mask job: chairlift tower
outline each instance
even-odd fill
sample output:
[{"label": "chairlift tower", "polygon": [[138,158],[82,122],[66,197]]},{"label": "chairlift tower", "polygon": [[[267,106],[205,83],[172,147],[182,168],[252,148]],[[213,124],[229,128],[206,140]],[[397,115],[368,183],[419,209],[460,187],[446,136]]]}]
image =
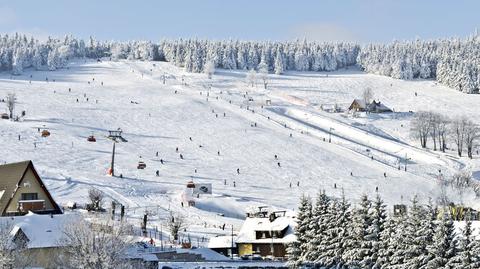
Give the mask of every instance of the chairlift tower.
[{"label": "chairlift tower", "polygon": [[115,176],[114,171],[115,151],[115,144],[119,142],[129,142],[124,138],[122,136],[122,131],[119,127],[117,130],[109,130],[109,135],[106,137],[113,141],[112,155],[111,162],[111,166],[109,172],[109,174],[113,177]]}]

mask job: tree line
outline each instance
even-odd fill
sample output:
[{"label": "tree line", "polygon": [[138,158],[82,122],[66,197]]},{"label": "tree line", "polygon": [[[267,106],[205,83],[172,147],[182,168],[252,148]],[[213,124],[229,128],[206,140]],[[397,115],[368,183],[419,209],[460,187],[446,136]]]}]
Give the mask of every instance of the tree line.
[{"label": "tree line", "polygon": [[448,268],[452,269],[457,268],[467,269],[480,268],[480,241],[473,234],[472,222],[467,218],[460,233],[456,232],[452,218],[448,211],[436,207],[430,202],[424,205],[419,203],[418,198],[414,196],[407,211],[392,215],[387,214],[386,206],[378,194],[372,202],[366,194],[362,196],[359,203],[354,207],[343,197],[339,199],[331,198],[322,190],[317,196],[314,202],[308,197],[302,196],[299,204],[295,233],[297,240],[289,245],[287,249],[289,256],[289,265],[294,268],[305,267],[347,269],[373,268],[377,269],[404,268],[422,268],[431,269]]},{"label": "tree line", "polygon": [[43,42],[17,33],[13,35],[0,35],[0,71],[10,71],[17,76],[26,68],[34,68],[38,70],[54,70],[65,67],[69,60],[76,57],[95,59],[102,58],[159,61],[167,61],[190,72],[207,72],[213,68],[248,70],[258,70],[262,67],[270,72],[281,74],[287,70],[298,71],[332,71],[357,65],[367,72],[379,74],[401,79],[432,78],[445,85],[467,93],[478,92],[480,83],[480,37],[476,34],[464,39],[443,39],[427,41],[396,41],[390,44],[369,44],[361,46],[351,42],[338,42],[324,43],[301,40],[276,42],[270,41],[209,40],[189,39],[163,40],[158,42],[144,41],[98,41],[91,37],[87,40],[78,39],[70,35],[60,38],[48,38]]}]

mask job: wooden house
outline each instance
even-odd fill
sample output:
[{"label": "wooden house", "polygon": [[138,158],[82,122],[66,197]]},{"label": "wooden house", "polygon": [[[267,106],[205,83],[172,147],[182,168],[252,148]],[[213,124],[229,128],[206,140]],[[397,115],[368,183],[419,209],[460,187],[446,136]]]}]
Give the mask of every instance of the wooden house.
[{"label": "wooden house", "polygon": [[38,174],[31,161],[22,162],[0,165],[0,216],[6,216],[25,215],[30,211],[39,214],[62,214],[62,211],[53,198]]}]

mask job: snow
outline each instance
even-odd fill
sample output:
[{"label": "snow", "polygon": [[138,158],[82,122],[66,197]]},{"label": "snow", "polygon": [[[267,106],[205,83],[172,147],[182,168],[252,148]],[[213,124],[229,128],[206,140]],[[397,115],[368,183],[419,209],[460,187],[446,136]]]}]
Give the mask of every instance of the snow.
[{"label": "snow", "polygon": [[[3,147],[0,163],[31,160],[59,205],[69,202],[86,203],[88,189],[94,187],[103,191],[107,198],[125,204],[127,217],[136,225],[146,209],[152,212],[151,225],[159,226],[172,210],[184,215],[190,224],[186,233],[209,237],[229,233],[218,228],[226,223],[240,229],[246,208],[267,205],[290,210],[296,208],[300,196],[305,193],[312,196],[321,188],[329,195],[340,196],[343,190],[349,199],[357,202],[363,192],[373,196],[377,186],[381,196],[390,206],[395,203],[407,203],[416,194],[425,202],[430,197],[436,199],[442,190],[437,182],[438,168],[447,176],[459,168],[467,168],[475,172],[480,170],[478,159],[457,158],[453,152],[442,153],[420,149],[417,142],[409,136],[410,111],[432,109],[451,116],[464,115],[477,122],[479,95],[466,95],[428,80],[403,81],[365,73],[352,69],[328,73],[288,72],[284,75],[270,75],[269,89],[264,90],[259,80],[256,88],[245,84],[245,72],[218,70],[211,80],[204,74],[191,74],[167,63],[138,61],[96,62],[82,60],[69,64],[69,68],[53,72],[25,71],[24,75],[12,77],[8,74],[0,73],[0,97],[15,91],[18,99],[16,114],[26,110],[26,117],[18,123],[0,119],[0,143]],[[390,105],[397,113],[352,116],[342,113],[328,113],[318,110],[321,104],[349,105],[367,87],[372,88],[375,99]],[[181,207],[181,194],[187,182],[192,179],[196,182],[213,184],[213,194],[196,199],[197,207]],[[111,160],[112,141],[106,138],[108,131],[121,127],[128,142],[116,143],[116,175],[122,174],[123,178],[105,175]],[[470,191],[460,196],[455,190],[448,188],[448,196],[454,201],[478,208],[479,202]],[[407,172],[396,169],[406,154],[410,159]],[[43,139],[36,129],[49,129],[51,136]],[[141,156],[147,167],[141,171],[136,169]],[[97,139],[96,143],[87,142],[87,137],[93,134]],[[246,91],[255,102],[248,102],[243,96]],[[165,72],[169,76],[164,86],[162,77]],[[261,107],[269,98],[273,105]],[[332,143],[327,142],[331,129]],[[185,75],[185,86],[179,79]],[[0,103],[0,111],[7,109]]]},{"label": "snow", "polygon": [[[281,217],[277,217],[272,223],[267,216],[267,218],[253,217],[248,217],[243,224],[236,241],[238,243],[286,243],[294,242],[296,238],[293,232],[296,225],[295,219],[293,217],[283,216]],[[283,238],[274,238],[256,239],[256,231],[281,231],[288,227],[288,228]]]},{"label": "snow", "polygon": [[43,248],[63,246],[62,243],[62,239],[64,235],[64,226],[73,223],[72,217],[76,218],[77,216],[70,214],[53,215],[53,218],[49,215],[40,215],[29,212],[27,215],[10,218],[2,218],[3,221],[12,221],[13,228],[11,234],[15,234],[20,228],[29,239],[27,247],[30,248]]}]

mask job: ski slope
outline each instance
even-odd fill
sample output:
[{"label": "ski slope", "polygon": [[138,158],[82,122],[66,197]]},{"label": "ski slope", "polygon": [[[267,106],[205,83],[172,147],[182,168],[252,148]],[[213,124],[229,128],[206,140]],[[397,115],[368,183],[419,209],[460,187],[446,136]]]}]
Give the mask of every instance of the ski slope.
[{"label": "ski slope", "polygon": [[[253,88],[246,85],[244,72],[219,70],[211,80],[203,74],[191,74],[167,63],[135,62],[89,62],[79,61],[70,63],[69,68],[53,72],[31,71],[21,76],[0,75],[0,97],[15,92],[18,99],[16,114],[26,110],[26,117],[18,122],[0,120],[1,163],[31,159],[53,195],[61,204],[69,201],[86,202],[88,189],[92,187],[100,189],[111,199],[126,205],[128,215],[135,220],[148,210],[158,225],[171,211],[180,212],[190,220],[189,232],[206,236],[226,232],[218,229],[223,223],[232,224],[238,229],[245,211],[252,207],[263,205],[289,209],[296,208],[299,197],[304,193],[314,196],[318,190],[325,189],[327,193],[338,197],[343,193],[355,202],[363,192],[373,197],[376,190],[388,204],[407,202],[416,194],[425,201],[429,198],[436,199],[441,191],[437,179],[439,168],[446,177],[459,168],[467,168],[475,172],[479,170],[478,157],[473,160],[459,159],[451,151],[443,154],[418,148],[417,142],[409,137],[410,111],[434,109],[452,115],[467,115],[477,120],[479,96],[465,95],[429,81],[401,81],[351,70],[328,73],[289,73],[281,76],[271,75],[268,90],[263,89],[260,82]],[[319,105],[336,103],[344,105],[359,97],[366,86],[373,89],[375,97],[399,113],[353,118],[341,113],[328,113],[318,110]],[[181,207],[181,195],[189,179],[199,183],[212,183],[214,195],[198,197],[196,207]],[[111,161],[112,141],[106,138],[107,132],[121,127],[128,142],[116,144],[116,174],[124,177],[112,177],[105,175]],[[478,207],[479,203],[470,191],[460,195],[448,188],[448,198]],[[397,170],[405,155],[409,158],[408,171]],[[50,130],[51,137],[42,138],[37,128]],[[137,170],[139,160],[146,162],[146,170]],[[92,134],[97,138],[96,144],[85,140]],[[0,102],[0,112],[5,111],[5,104]],[[332,136],[332,143],[328,143],[329,132]],[[265,100],[272,100],[268,107]]]}]

